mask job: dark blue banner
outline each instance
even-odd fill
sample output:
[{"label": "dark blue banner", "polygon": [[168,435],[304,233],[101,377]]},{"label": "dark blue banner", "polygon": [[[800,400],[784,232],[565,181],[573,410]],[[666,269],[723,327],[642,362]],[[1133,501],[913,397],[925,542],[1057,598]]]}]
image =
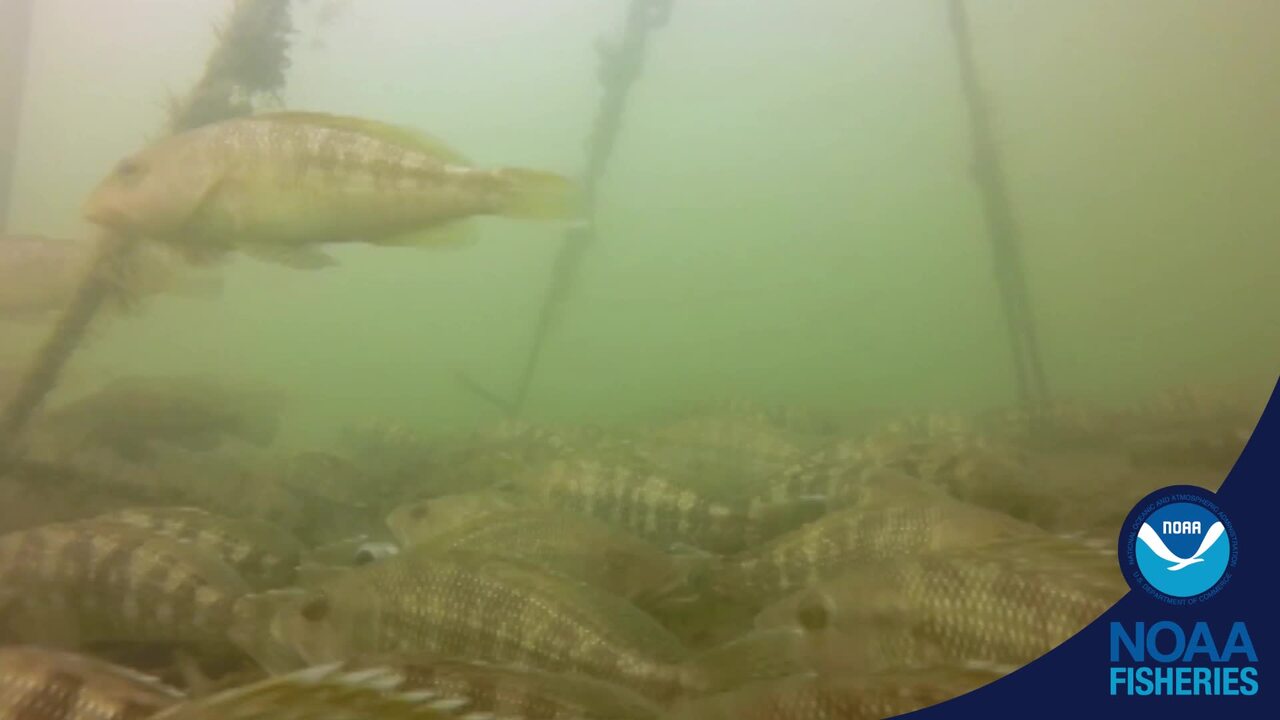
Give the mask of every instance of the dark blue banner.
[{"label": "dark blue banner", "polygon": [[1280,610],[1276,586],[1280,581],[1278,484],[1280,474],[1280,389],[1277,385],[1247,446],[1217,493],[1184,486],[1161,489],[1140,501],[1118,532],[1118,560],[1132,589],[1111,609],[1077,635],[1033,663],[975,692],[905,716],[912,718],[980,718],[1025,716],[1037,718],[1233,718],[1280,718],[1272,659],[1277,651],[1276,615]]}]

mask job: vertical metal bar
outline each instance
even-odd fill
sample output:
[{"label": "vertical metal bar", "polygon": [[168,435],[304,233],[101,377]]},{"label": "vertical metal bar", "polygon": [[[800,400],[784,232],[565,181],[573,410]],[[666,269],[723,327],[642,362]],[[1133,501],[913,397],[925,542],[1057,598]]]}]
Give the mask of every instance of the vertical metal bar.
[{"label": "vertical metal bar", "polygon": [[963,0],[951,0],[951,22],[956,41],[962,85],[967,104],[973,142],[973,173],[983,198],[983,206],[991,241],[994,270],[1007,323],[1020,402],[1033,418],[1039,415],[1049,397],[1048,383],[1043,367],[1018,238],[1019,234],[1009,200],[1003,165],[977,75],[966,11]]},{"label": "vertical metal bar", "polygon": [[9,218],[24,93],[31,24],[34,0],[0,0],[0,233],[7,231]]}]

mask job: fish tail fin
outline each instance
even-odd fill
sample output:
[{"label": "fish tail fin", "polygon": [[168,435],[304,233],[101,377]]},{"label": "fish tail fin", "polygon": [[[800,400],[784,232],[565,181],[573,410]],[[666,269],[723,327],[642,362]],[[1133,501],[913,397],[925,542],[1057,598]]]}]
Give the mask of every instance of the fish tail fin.
[{"label": "fish tail fin", "polygon": [[514,168],[497,170],[498,175],[507,184],[507,192],[499,212],[502,216],[520,219],[570,219],[580,216],[581,211],[575,184],[563,176],[547,172]]}]

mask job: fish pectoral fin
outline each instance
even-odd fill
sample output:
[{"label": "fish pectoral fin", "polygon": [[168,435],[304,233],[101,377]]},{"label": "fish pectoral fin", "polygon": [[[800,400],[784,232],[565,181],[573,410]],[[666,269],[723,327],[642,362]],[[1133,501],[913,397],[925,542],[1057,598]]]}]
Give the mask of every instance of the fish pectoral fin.
[{"label": "fish pectoral fin", "polygon": [[316,248],[307,246],[285,246],[247,245],[239,248],[246,254],[261,261],[285,266],[293,269],[304,270],[316,270],[334,266],[338,263],[330,256]]},{"label": "fish pectoral fin", "polygon": [[465,221],[455,221],[410,233],[385,237],[370,241],[371,244],[387,247],[417,247],[429,249],[456,249],[469,246],[475,243],[478,237],[474,223]]}]

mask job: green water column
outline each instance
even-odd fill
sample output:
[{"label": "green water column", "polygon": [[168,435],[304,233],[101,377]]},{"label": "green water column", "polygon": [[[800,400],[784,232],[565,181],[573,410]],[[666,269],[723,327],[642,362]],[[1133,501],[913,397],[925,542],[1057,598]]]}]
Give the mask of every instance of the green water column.
[{"label": "green water column", "polygon": [[0,0],[0,233],[7,232],[25,81],[31,22],[34,0]]}]

